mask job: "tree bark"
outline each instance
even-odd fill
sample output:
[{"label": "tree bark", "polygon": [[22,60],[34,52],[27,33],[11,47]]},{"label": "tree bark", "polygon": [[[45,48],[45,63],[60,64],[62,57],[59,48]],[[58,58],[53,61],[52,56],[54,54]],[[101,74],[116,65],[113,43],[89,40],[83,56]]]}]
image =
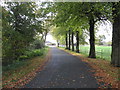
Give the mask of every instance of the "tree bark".
[{"label": "tree bark", "polygon": [[66,49],[68,49],[68,36],[66,31]]},{"label": "tree bark", "polygon": [[76,52],[79,53],[79,31],[76,31],[76,42],[77,40],[76,47]]},{"label": "tree bark", "polygon": [[71,50],[71,44],[70,33],[70,29],[69,32],[69,48],[67,49]]},{"label": "tree bark", "polygon": [[90,19],[89,24],[90,25],[89,30],[90,34],[90,38],[89,43],[90,41],[90,47],[89,56],[87,57],[92,58],[96,58],[95,49],[95,42],[94,29],[95,22],[94,19]]},{"label": "tree bark", "polygon": [[44,36],[43,32],[42,34],[41,41],[43,40]]},{"label": "tree bark", "polygon": [[59,41],[57,39],[57,45],[59,48]]},{"label": "tree bark", "polygon": [[44,42],[45,44],[47,34],[48,34],[47,30],[45,33],[45,37]]},{"label": "tree bark", "polygon": [[72,30],[71,42],[72,40],[72,51],[74,51],[74,32]]},{"label": "tree bark", "polygon": [[113,9],[114,7],[113,14],[113,22],[114,20],[113,25],[113,30],[112,43],[112,49],[111,60],[111,64],[116,67],[120,67],[120,13],[117,13],[120,11],[118,11],[120,7],[120,4],[115,5],[113,2]]}]

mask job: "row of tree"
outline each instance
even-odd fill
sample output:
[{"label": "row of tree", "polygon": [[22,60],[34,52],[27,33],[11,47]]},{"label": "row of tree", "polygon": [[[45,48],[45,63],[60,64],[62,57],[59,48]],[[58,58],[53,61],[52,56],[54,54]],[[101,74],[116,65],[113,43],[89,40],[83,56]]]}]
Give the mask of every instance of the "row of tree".
[{"label": "row of tree", "polygon": [[4,4],[6,5],[2,7],[2,37],[3,43],[2,47],[3,59],[3,64],[6,65],[13,62],[19,58],[20,56],[24,54],[27,49],[35,43],[38,45],[36,47],[42,48],[41,47],[42,44],[40,46],[39,43],[44,43],[46,38],[47,33],[49,32],[49,28],[51,25],[50,23],[52,22],[52,33],[59,42],[64,43],[66,42],[66,49],[70,49],[72,43],[72,50],[74,50],[74,44],[73,46],[74,37],[75,35],[77,41],[76,46],[76,51],[79,52],[79,41],[81,45],[86,43],[85,39],[88,35],[90,37],[89,42],[90,40],[90,46],[89,57],[92,58],[96,58],[95,49],[95,38],[96,26],[98,22],[102,22],[106,20],[109,20],[113,25],[113,29],[112,50],[112,58],[111,63],[115,66],[120,66],[120,51],[120,21],[120,3],[118,2],[109,3],[107,2],[103,3],[99,2],[58,2],[51,3],[53,2],[44,3],[40,3],[40,5],[37,4],[32,2],[10,2]]},{"label": "row of tree", "polygon": [[37,4],[32,2],[7,2],[9,3],[4,3],[4,6],[2,6],[2,42],[3,40],[2,47],[2,59],[3,65],[8,65],[14,62],[19,59],[20,56],[25,54],[26,51],[32,48],[42,48],[44,47],[44,43],[46,38],[46,36],[49,30],[47,27],[49,26],[46,21],[48,19],[47,14],[47,12],[44,12],[44,8],[37,6]]},{"label": "row of tree", "polygon": [[[63,39],[59,38],[62,37],[64,37],[64,40],[66,43],[66,48],[70,50],[70,46],[72,43],[72,50],[74,50],[74,49],[73,41],[74,33],[76,33],[76,42],[77,40],[76,47],[76,51],[79,52],[79,41],[82,42],[84,41],[86,35],[89,35],[90,39],[89,38],[90,46],[89,57],[92,58],[96,58],[95,47],[95,27],[97,22],[103,22],[109,20],[113,25],[113,30],[112,47],[111,64],[115,66],[120,66],[120,29],[120,3],[118,2],[97,2],[88,2],[90,3],[84,2],[55,2],[57,3],[52,3],[50,10],[50,12],[52,12],[54,17],[53,22],[56,28],[57,29],[53,29],[52,33],[58,40],[62,41]],[[70,34],[71,31],[71,36]],[[69,41],[68,39],[69,37]],[[82,39],[84,40],[81,40]]]}]

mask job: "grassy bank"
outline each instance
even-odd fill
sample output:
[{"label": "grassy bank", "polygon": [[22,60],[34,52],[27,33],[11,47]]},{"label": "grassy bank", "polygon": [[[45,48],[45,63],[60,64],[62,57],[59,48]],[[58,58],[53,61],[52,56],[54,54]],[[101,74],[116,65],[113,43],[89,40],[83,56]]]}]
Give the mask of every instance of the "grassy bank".
[{"label": "grassy bank", "polygon": [[118,76],[119,75],[118,70],[120,70],[120,68],[114,67],[110,64],[110,61],[105,60],[101,59],[97,59],[99,58],[95,59],[87,58],[87,56],[83,54],[77,53],[72,51],[66,50],[63,48],[59,48],[69,53],[70,54],[71,54],[80,58],[80,60],[82,60],[84,62],[88,63],[89,66],[93,68],[94,69],[90,72],[95,72],[94,75],[97,80],[98,80],[98,84],[100,84],[104,82],[105,84],[99,87],[105,88],[110,87],[114,88],[118,88],[118,83],[120,83],[119,81],[120,79]]},{"label": "grassy bank", "polygon": [[[42,69],[45,63],[48,59],[47,56],[48,58],[48,53],[49,49],[47,46],[46,48],[34,50],[32,53],[30,51],[28,55],[30,55],[30,57],[29,59],[26,55],[22,57],[22,60],[20,60],[9,66],[3,67],[3,72],[2,79],[3,87],[18,87],[23,85],[31,80],[35,75],[37,71]],[[24,61],[23,57],[26,58]]]}]

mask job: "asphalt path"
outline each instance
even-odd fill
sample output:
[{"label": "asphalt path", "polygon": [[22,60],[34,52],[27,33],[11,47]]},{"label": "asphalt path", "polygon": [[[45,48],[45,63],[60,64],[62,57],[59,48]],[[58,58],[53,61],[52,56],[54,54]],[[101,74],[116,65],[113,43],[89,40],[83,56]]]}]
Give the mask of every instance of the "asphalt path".
[{"label": "asphalt path", "polygon": [[24,86],[26,88],[96,88],[100,86],[98,85],[96,80],[95,77],[94,77],[92,72],[90,72],[91,69],[88,64],[82,61],[77,57],[69,54],[64,51],[59,49],[55,47],[52,47],[51,50],[51,54],[52,54],[51,58],[42,71],[38,72],[34,79],[29,82],[29,83]]}]

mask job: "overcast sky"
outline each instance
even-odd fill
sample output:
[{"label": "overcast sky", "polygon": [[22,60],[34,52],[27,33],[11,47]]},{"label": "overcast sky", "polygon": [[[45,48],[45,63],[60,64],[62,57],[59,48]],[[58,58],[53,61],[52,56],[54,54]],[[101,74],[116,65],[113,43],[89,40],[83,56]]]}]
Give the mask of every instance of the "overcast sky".
[{"label": "overcast sky", "polygon": [[112,41],[112,24],[110,22],[106,22],[106,24],[100,25],[98,29],[99,30],[97,34],[96,33],[97,37],[99,35],[105,35],[106,39],[105,40],[106,42],[111,41]]}]

